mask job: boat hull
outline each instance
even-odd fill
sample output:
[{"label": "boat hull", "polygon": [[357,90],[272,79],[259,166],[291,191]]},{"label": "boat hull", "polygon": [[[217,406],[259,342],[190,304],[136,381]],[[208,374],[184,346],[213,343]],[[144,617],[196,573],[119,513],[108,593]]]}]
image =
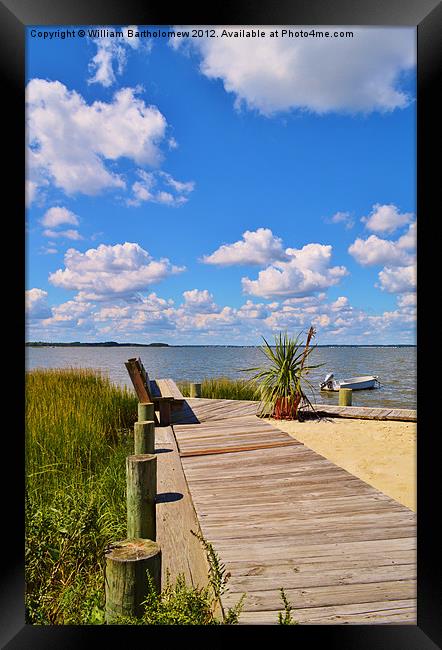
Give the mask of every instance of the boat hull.
[{"label": "boat hull", "polygon": [[321,388],[321,390],[328,392],[338,392],[342,388],[346,388],[354,390],[372,389],[377,387],[377,377],[373,376],[369,376],[365,377],[361,377],[351,378],[338,382],[334,382],[333,386]]}]

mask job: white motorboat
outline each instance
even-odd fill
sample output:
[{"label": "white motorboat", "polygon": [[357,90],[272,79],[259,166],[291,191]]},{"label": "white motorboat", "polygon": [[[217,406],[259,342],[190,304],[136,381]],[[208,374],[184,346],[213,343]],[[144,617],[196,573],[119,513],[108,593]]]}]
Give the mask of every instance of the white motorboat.
[{"label": "white motorboat", "polygon": [[339,381],[336,380],[333,373],[329,373],[320,385],[320,389],[324,391],[338,391],[342,388],[348,388],[354,390],[371,389],[380,387],[380,383],[377,376],[370,375],[366,376],[353,377]]}]

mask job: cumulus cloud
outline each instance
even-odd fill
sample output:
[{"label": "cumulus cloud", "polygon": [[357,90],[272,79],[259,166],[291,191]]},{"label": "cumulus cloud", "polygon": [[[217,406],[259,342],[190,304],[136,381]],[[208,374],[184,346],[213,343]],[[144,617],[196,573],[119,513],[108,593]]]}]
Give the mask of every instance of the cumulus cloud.
[{"label": "cumulus cloud", "polygon": [[416,287],[416,221],[408,226],[407,232],[395,241],[382,239],[373,234],[365,240],[358,238],[350,246],[348,251],[361,266],[380,265],[385,265],[378,275],[380,283],[376,286],[389,293],[404,293],[413,292]]},{"label": "cumulus cloud", "polygon": [[378,275],[380,282],[380,288],[389,293],[407,293],[416,289],[416,268],[413,264],[408,266],[395,268],[385,267]]},{"label": "cumulus cloud", "polygon": [[[230,38],[222,36],[223,27],[215,27],[218,38],[171,39],[170,44],[174,49],[190,49],[196,52],[200,62],[200,72],[210,79],[220,79],[226,91],[235,94],[235,107],[239,109],[242,105],[268,116],[278,112],[300,109],[322,114],[332,111],[343,112],[385,112],[406,107],[412,100],[401,86],[401,75],[416,65],[415,31],[411,28],[354,28],[333,26],[321,28],[321,31],[353,31],[353,38],[282,37],[279,26],[279,37],[269,37],[276,27],[256,27],[265,32],[265,37],[251,38],[239,36]],[[305,30],[320,29],[316,26],[301,28]],[[292,31],[299,31],[301,27],[291,27]],[[231,32],[239,29],[229,26]]]},{"label": "cumulus cloud", "polygon": [[137,95],[138,89],[123,88],[116,92],[111,102],[96,101],[89,105],[79,93],[69,90],[62,82],[32,79],[26,87],[28,140],[27,165],[28,173],[31,184],[28,193],[29,200],[35,196],[37,189],[51,183],[68,194],[80,193],[93,195],[109,188],[125,188],[125,180],[111,168],[110,163],[121,158],[127,158],[140,165],[158,166],[162,158],[159,146],[165,135],[167,124],[166,119],[155,106],[148,106]]},{"label": "cumulus cloud", "polygon": [[[79,328],[92,339],[110,335],[118,340],[125,340],[134,333],[144,337],[163,336],[171,341],[195,343],[197,334],[200,341],[258,343],[263,335],[268,336],[281,330],[297,333],[301,330],[306,332],[311,323],[317,327],[321,342],[348,342],[349,338],[358,342],[388,342],[414,338],[415,318],[414,293],[404,293],[397,299],[398,309],[374,315],[351,305],[346,296],[339,296],[336,300],[328,302],[324,293],[307,296],[299,296],[266,303],[249,300],[239,307],[218,306],[208,289],[194,289],[183,292],[183,302],[177,306],[172,299],[163,298],[154,293],[139,295],[129,303],[127,296],[109,294],[106,301],[94,304],[77,297],[53,308],[51,317],[47,312],[40,312],[41,321],[32,320],[30,324],[36,338],[51,338],[54,334],[73,339]],[[46,299],[45,292],[37,293],[33,290],[34,303]]]},{"label": "cumulus cloud", "polygon": [[272,231],[267,228],[259,228],[255,231],[247,231],[243,233],[242,239],[232,244],[224,244],[211,254],[203,257],[203,263],[223,266],[238,265],[263,265],[278,259],[282,260],[287,258],[282,246],[282,242],[280,238],[273,235]]},{"label": "cumulus cloud", "polygon": [[27,316],[30,319],[43,319],[48,317],[51,315],[51,311],[47,303],[48,292],[38,288],[33,288],[25,292],[25,304]]},{"label": "cumulus cloud", "polygon": [[112,296],[117,297],[131,296],[152,284],[158,282],[171,275],[183,271],[184,267],[173,266],[166,257],[155,261],[146,250],[141,248],[137,243],[126,243],[112,246],[103,244],[94,249],[90,249],[83,253],[73,248],[67,250],[64,259],[65,268],[57,270],[49,276],[49,281],[55,286],[79,292],[77,298],[82,301],[95,300],[105,300]]},{"label": "cumulus cloud", "polygon": [[52,308],[52,315],[42,324],[46,326],[51,324],[63,322],[63,323],[77,321],[82,317],[89,316],[92,308],[92,303],[71,300]]},{"label": "cumulus cloud", "polygon": [[398,239],[397,244],[398,248],[403,249],[415,249],[417,242],[416,238],[417,232],[417,225],[414,221],[409,227],[407,232]]},{"label": "cumulus cloud", "polygon": [[247,277],[242,278],[243,289],[245,293],[266,298],[281,296],[285,297],[310,294],[336,285],[348,272],[344,266],[330,266],[332,246],[315,243],[310,243],[299,249],[287,248],[286,253],[290,261],[276,261],[265,269],[260,271],[256,280],[252,280]]},{"label": "cumulus cloud", "polygon": [[[105,87],[109,87],[116,82],[116,76],[122,74],[127,62],[127,51],[131,49],[134,50],[140,48],[140,39],[129,35],[129,29],[133,32],[137,31],[137,26],[130,26],[117,30],[123,33],[123,37],[113,36],[109,33],[115,33],[115,28],[109,27],[97,27],[95,31],[100,35],[96,38],[92,39],[97,48],[97,52],[89,64],[89,69],[93,76],[88,79],[88,83],[99,83]],[[146,41],[144,48],[146,50],[151,50],[151,41]]]},{"label": "cumulus cloud", "polygon": [[404,293],[398,296],[397,301],[399,307],[409,309],[415,309],[417,302],[417,297],[415,292],[408,293]]},{"label": "cumulus cloud", "polygon": [[51,208],[46,211],[41,220],[41,225],[51,228],[66,224],[75,225],[79,225],[79,220],[78,216],[65,207],[57,206]]},{"label": "cumulus cloud", "polygon": [[398,242],[382,239],[375,235],[371,235],[365,240],[358,238],[349,247],[348,252],[354,257],[357,262],[363,266],[390,264],[390,266],[399,266],[407,264],[411,261],[410,256]]},{"label": "cumulus cloud", "polygon": [[411,222],[414,217],[414,213],[400,213],[398,208],[392,204],[375,204],[372,209],[371,213],[367,216],[362,217],[361,221],[365,223],[365,227],[373,232],[388,233],[392,233],[397,229]]},{"label": "cumulus cloud", "polygon": [[208,313],[218,311],[216,304],[214,303],[213,296],[207,289],[203,290],[194,289],[183,292],[184,301],[184,308],[194,311],[198,311],[202,313]]}]

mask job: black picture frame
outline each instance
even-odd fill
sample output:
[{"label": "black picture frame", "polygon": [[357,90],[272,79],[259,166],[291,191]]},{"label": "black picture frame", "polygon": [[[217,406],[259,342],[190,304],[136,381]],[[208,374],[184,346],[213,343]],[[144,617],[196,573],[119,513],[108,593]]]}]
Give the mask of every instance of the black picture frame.
[{"label": "black picture frame", "polygon": [[[6,190],[10,201],[9,217],[14,219],[12,242],[24,242],[23,216],[25,212],[24,191],[24,100],[25,28],[29,25],[141,24],[150,25],[190,24],[263,25],[349,25],[416,26],[418,51],[417,146],[417,211],[427,224],[435,223],[439,216],[429,217],[436,206],[436,192],[440,185],[436,146],[440,148],[440,128],[435,114],[438,109],[436,77],[440,69],[440,43],[442,31],[442,8],[438,0],[335,0],[331,3],[325,0],[272,2],[229,1],[196,9],[182,2],[178,7],[155,6],[130,0],[121,3],[103,0],[78,0],[74,3],[49,0],[1,0],[0,5],[0,61],[6,125],[2,139],[4,156],[8,161]],[[325,647],[373,649],[422,650],[440,647],[442,636],[440,554],[437,532],[439,459],[433,445],[438,432],[431,411],[432,404],[422,400],[419,413],[418,434],[418,625],[302,626],[287,628],[272,626],[271,634],[275,640],[282,634],[290,634],[290,642],[323,643]],[[8,418],[4,432],[4,462],[14,469],[3,493],[3,518],[7,525],[7,544],[1,568],[0,613],[0,643],[9,650],[60,648],[67,649],[112,641],[116,643],[151,642],[153,633],[160,634],[161,644],[169,639],[172,628],[100,626],[25,626],[24,611],[24,462],[23,425],[17,416]],[[429,346],[434,333],[430,322],[432,315],[425,317],[421,307],[425,302],[425,289],[431,281],[427,264],[428,225],[424,225],[418,232],[418,377],[421,377],[421,360],[432,354]],[[22,304],[15,296],[24,289],[25,258],[6,277],[13,302],[19,303],[15,324],[21,322],[22,328],[14,326],[17,345],[7,345],[7,367],[17,367],[17,347],[23,345],[24,321]],[[212,628],[179,630],[179,643],[185,643],[190,634],[210,643],[250,632],[250,626],[216,628],[216,637]],[[17,380],[11,393],[24,396],[24,386]],[[3,412],[13,412],[8,401]]]}]

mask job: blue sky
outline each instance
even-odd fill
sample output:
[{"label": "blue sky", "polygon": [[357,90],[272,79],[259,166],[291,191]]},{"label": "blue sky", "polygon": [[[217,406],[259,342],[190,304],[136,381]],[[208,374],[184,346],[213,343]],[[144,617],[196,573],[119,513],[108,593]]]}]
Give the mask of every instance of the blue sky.
[{"label": "blue sky", "polygon": [[[27,28],[27,340],[164,342],[172,344],[255,344],[281,330],[297,333],[314,324],[319,344],[415,343],[415,243],[416,221],[415,168],[415,29],[353,28],[353,38],[281,37],[281,28],[266,27],[261,37],[226,36],[218,26],[206,35],[192,37],[192,28],[160,28],[168,31],[189,30],[190,38],[149,37],[140,33],[157,27],[103,27],[123,35],[86,36],[79,37],[79,26]],[[68,28],[74,36],[61,38]]]}]

